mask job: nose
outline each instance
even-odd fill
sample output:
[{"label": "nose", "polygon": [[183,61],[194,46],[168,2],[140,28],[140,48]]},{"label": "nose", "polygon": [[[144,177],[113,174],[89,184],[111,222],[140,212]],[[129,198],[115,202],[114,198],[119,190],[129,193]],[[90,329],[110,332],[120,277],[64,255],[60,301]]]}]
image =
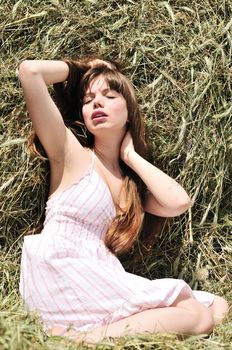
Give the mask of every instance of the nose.
[{"label": "nose", "polygon": [[94,99],[93,104],[94,108],[95,108],[103,107],[104,101],[103,103],[103,98],[100,98],[102,97],[98,94],[96,94]]}]

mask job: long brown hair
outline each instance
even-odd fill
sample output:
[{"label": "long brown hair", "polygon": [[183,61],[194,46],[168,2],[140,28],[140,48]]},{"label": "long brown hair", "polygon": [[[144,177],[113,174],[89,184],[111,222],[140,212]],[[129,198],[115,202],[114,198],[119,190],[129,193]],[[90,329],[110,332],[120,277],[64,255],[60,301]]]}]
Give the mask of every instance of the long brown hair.
[{"label": "long brown hair", "polygon": [[[99,76],[103,76],[110,89],[114,90],[121,94],[125,98],[127,106],[129,123],[128,125],[133,141],[136,152],[146,159],[151,155],[147,140],[147,136],[143,119],[141,115],[134,88],[125,75],[120,72],[117,64],[111,62],[110,67],[104,64],[100,64],[90,67],[89,62],[93,60],[93,57],[82,60],[76,61],[68,60],[65,61],[69,66],[69,76],[66,82],[54,84],[55,98],[56,103],[63,117],[65,124],[70,127],[82,145],[86,147],[93,148],[94,144],[94,137],[86,128],[83,120],[82,113],[83,98],[90,83]],[[157,233],[161,229],[161,225],[154,225],[158,219],[149,215],[144,219],[143,203],[145,198],[146,186],[137,174],[120,159],[120,164],[123,174],[123,178],[122,191],[126,200],[125,206],[121,208],[118,203],[115,203],[117,211],[116,216],[113,220],[105,236],[105,244],[113,253],[118,255],[129,251],[140,236],[143,241],[143,246],[147,249],[151,247]],[[144,222],[147,226],[142,228]]]}]

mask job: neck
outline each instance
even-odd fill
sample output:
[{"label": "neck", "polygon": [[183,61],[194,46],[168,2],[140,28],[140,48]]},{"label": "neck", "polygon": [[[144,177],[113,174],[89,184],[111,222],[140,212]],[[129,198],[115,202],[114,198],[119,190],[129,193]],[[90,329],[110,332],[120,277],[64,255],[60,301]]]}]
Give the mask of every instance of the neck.
[{"label": "neck", "polygon": [[113,170],[117,170],[119,169],[120,149],[122,138],[115,138],[108,136],[107,138],[106,135],[103,139],[103,137],[97,138],[99,137],[95,137],[94,144],[94,150],[99,159],[100,159],[105,166]]}]

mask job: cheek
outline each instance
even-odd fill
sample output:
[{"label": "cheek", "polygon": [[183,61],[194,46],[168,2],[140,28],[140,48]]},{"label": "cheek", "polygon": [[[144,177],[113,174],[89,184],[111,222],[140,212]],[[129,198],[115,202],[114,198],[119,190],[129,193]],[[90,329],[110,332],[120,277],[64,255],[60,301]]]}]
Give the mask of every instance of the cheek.
[{"label": "cheek", "polygon": [[119,109],[119,113],[122,115],[123,119],[127,120],[128,118],[128,111],[126,103],[122,103],[122,104]]},{"label": "cheek", "polygon": [[86,123],[88,114],[88,110],[87,106],[83,106],[82,111],[82,116],[85,123]]}]

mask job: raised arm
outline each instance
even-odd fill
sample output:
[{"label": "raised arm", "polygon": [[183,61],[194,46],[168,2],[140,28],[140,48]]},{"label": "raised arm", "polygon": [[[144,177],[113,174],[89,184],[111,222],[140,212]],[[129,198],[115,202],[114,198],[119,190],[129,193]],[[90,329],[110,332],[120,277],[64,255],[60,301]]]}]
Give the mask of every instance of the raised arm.
[{"label": "raised arm", "polygon": [[49,160],[59,161],[59,160],[63,159],[64,155],[67,136],[67,130],[64,124],[63,119],[57,107],[49,94],[47,87],[48,85],[64,81],[67,79],[69,72],[69,67],[65,62],[61,61],[33,60],[26,60],[21,63],[19,67],[19,79],[20,79],[25,97],[26,103],[30,118],[32,121],[34,129],[40,140],[48,156]]},{"label": "raised arm", "polygon": [[163,217],[172,217],[180,215],[190,207],[190,199],[183,187],[173,179],[156,167],[144,159],[137,153],[135,152],[132,139],[128,131],[123,141],[121,149],[121,157],[125,163],[133,169],[140,177],[146,185],[148,189],[148,192],[145,199],[144,207],[144,211],[148,212],[155,215]]}]

